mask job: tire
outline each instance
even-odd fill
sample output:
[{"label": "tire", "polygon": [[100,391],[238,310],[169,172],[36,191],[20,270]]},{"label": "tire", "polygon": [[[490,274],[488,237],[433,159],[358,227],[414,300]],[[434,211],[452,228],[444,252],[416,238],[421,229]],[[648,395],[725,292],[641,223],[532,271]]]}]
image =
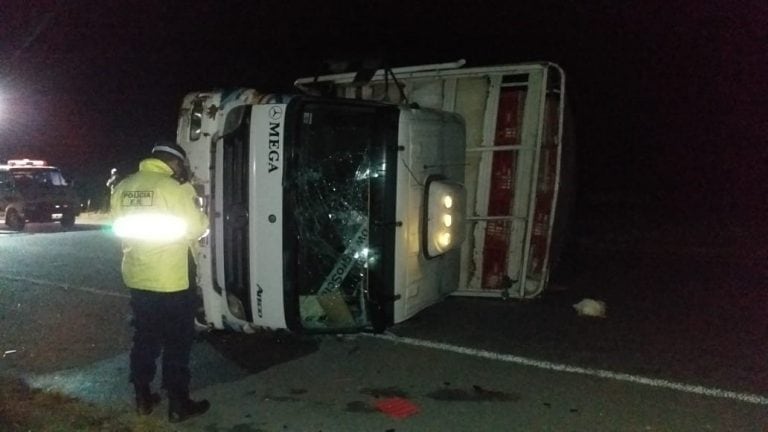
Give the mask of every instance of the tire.
[{"label": "tire", "polygon": [[75,224],[75,216],[71,214],[65,214],[60,221],[61,226],[64,228],[72,228]]},{"label": "tire", "polygon": [[10,209],[6,212],[5,223],[11,230],[20,231],[24,230],[25,223],[25,219],[21,218],[18,212],[14,209]]}]

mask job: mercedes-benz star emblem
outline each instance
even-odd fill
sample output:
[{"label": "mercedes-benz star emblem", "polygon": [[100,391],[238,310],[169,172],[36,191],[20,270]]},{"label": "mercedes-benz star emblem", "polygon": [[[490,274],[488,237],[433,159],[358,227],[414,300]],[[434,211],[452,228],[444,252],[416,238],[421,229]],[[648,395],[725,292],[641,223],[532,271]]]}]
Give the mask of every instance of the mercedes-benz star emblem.
[{"label": "mercedes-benz star emblem", "polygon": [[269,117],[273,120],[277,120],[281,118],[282,116],[282,111],[283,113],[282,107],[278,106],[274,106],[270,108],[269,113]]}]

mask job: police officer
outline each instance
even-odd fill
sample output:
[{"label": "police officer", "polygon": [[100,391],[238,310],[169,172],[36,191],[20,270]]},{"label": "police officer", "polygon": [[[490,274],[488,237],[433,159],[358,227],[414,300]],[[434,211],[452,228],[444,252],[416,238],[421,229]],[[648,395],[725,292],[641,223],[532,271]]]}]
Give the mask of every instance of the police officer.
[{"label": "police officer", "polygon": [[133,344],[130,355],[130,378],[135,390],[137,414],[149,415],[160,400],[160,395],[152,392],[150,386],[156,372],[156,362],[162,351],[162,385],[169,397],[168,421],[179,422],[208,411],[210,405],[207,400],[193,401],[189,395],[189,358],[194,335],[194,314],[196,306],[196,297],[191,249],[197,240],[207,233],[208,217],[197,208],[195,191],[187,181],[188,172],[185,151],[177,144],[163,142],[153,147],[151,157],[140,161],[138,172],[126,178],[117,185],[111,199],[114,233],[122,238],[123,248],[122,273],[124,283],[130,288],[134,331]]}]

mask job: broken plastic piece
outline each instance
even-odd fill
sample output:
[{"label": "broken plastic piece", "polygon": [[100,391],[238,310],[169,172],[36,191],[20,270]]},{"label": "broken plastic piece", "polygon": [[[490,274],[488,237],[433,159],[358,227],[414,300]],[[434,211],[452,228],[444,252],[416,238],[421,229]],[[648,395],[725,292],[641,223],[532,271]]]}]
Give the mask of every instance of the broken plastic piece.
[{"label": "broken plastic piece", "polygon": [[573,307],[577,312],[581,316],[585,316],[605,318],[606,314],[606,305],[603,301],[586,298],[573,305]]},{"label": "broken plastic piece", "polygon": [[384,398],[377,401],[375,405],[378,410],[391,417],[397,419],[402,419],[416,414],[421,410],[418,406],[407,399],[398,397],[393,397],[391,398]]}]

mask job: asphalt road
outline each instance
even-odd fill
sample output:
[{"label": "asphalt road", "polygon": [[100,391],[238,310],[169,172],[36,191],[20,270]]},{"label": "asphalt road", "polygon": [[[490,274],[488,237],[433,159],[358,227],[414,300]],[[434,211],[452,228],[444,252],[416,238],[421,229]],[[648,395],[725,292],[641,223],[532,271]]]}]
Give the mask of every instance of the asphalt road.
[{"label": "asphalt road", "polygon": [[[686,250],[670,244],[667,248],[618,247],[616,242],[583,244],[574,263],[552,292],[536,300],[524,303],[450,298],[382,335],[306,336],[276,333],[249,335],[214,333],[203,335],[193,349],[193,392],[212,401],[211,413],[178,426],[179,431],[533,431],[764,431],[768,425],[768,380],[765,307],[767,299],[764,270],[759,262],[728,254]],[[130,342],[129,311],[119,274],[120,245],[99,225],[81,225],[68,233],[55,225],[32,225],[23,233],[0,232],[0,354],[0,372],[21,375],[34,387],[57,390],[132,415],[131,396],[126,379],[127,352]],[[570,305],[586,295],[608,302],[607,319],[578,318]],[[386,397],[401,397],[416,405],[418,413],[403,419],[393,419],[374,408]]]}]

